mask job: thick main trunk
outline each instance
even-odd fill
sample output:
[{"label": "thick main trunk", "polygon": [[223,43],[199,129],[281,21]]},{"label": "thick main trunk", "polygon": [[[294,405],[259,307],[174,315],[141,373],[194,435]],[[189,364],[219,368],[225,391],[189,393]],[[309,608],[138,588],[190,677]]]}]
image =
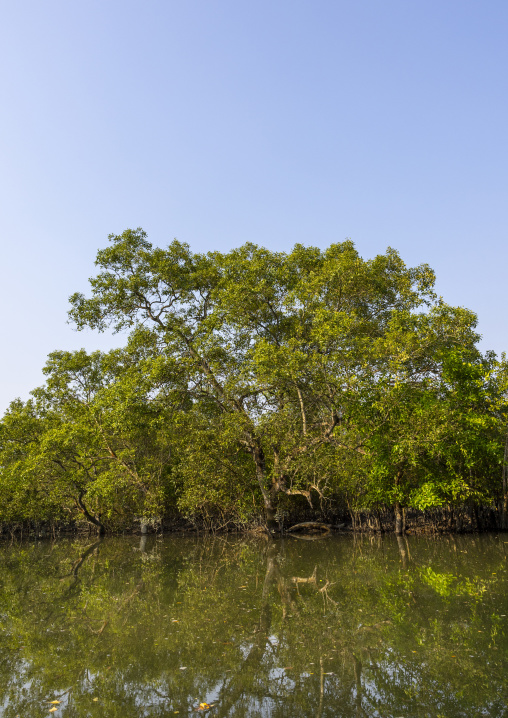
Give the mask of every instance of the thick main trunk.
[{"label": "thick main trunk", "polygon": [[[400,503],[401,502],[397,500],[394,505],[395,523],[395,535],[402,535],[405,530],[405,515]],[[395,479],[395,486],[397,487],[400,485],[403,474],[402,468],[397,473]]]},{"label": "thick main trunk", "polygon": [[395,535],[402,535],[404,531],[403,511],[401,507],[400,502],[396,501],[394,506],[395,518]]},{"label": "thick main trunk", "polygon": [[271,534],[277,532],[279,527],[276,518],[276,514],[275,501],[276,495],[272,486],[272,490],[268,490],[266,486],[266,463],[263,450],[259,443],[255,442],[252,447],[252,454],[256,469],[256,478],[262,494],[264,503],[266,525],[268,530]]},{"label": "thick main trunk", "polygon": [[94,516],[90,513],[85,505],[82,500],[84,494],[80,493],[77,499],[77,504],[79,509],[89,523],[95,525],[98,529],[99,536],[103,536],[106,532],[106,529],[103,523],[98,518]]}]

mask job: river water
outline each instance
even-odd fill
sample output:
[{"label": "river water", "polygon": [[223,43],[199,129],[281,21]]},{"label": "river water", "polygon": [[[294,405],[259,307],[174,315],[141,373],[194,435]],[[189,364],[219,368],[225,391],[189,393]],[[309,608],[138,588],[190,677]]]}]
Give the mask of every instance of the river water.
[{"label": "river water", "polygon": [[508,534],[406,538],[341,535],[312,541],[295,538],[273,541],[262,538],[128,537],[95,541],[71,540],[0,545],[0,716],[7,718],[49,716],[119,718],[205,714],[212,716],[288,716],[473,718],[508,716]]}]

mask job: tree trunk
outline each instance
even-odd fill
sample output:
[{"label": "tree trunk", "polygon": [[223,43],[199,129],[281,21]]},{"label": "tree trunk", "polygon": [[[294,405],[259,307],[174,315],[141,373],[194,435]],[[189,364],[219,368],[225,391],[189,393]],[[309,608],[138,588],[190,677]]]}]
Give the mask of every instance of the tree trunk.
[{"label": "tree trunk", "polygon": [[[397,500],[394,505],[395,523],[395,535],[403,535],[405,528],[405,517],[399,500]],[[395,486],[398,487],[403,474],[402,469],[397,472],[395,479]]]},{"label": "tree trunk", "polygon": [[395,518],[395,535],[402,535],[404,530],[403,521],[403,512],[401,507],[400,502],[396,501],[394,506]]},{"label": "tree trunk", "polygon": [[256,468],[256,477],[263,497],[264,503],[266,525],[270,534],[277,533],[279,529],[278,523],[276,519],[276,511],[275,504],[277,491],[276,486],[272,486],[270,491],[266,487],[266,463],[263,449],[256,440],[252,446],[252,454]]},{"label": "tree trunk", "polygon": [[95,525],[98,529],[99,536],[103,536],[106,532],[106,529],[104,525],[100,520],[100,519],[94,516],[90,513],[85,505],[82,500],[85,492],[81,492],[77,499],[77,504],[79,509],[89,523]]}]

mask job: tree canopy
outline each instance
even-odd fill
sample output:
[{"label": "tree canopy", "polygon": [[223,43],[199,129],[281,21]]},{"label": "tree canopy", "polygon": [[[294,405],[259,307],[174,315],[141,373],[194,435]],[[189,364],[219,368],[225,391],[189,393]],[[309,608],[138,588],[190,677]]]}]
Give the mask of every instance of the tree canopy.
[{"label": "tree canopy", "polygon": [[352,511],[393,509],[398,532],[402,530],[404,509],[491,506],[506,524],[506,360],[479,351],[474,312],[447,304],[434,293],[434,272],[426,265],[408,268],[393,248],[369,261],[361,258],[350,240],[321,249],[296,245],[291,252],[273,252],[250,243],[226,253],[197,254],[175,239],[166,249],[151,246],[141,228],[110,236],[110,245],[98,252],[90,296],[73,294],[69,316],[76,327],[127,333],[125,348],[108,352],[53,352],[46,366],[47,381],[28,402],[14,401],[0,424],[0,515],[6,522],[80,517],[104,530],[127,525],[137,517],[186,516],[217,524],[256,521],[262,513],[270,530],[276,530],[286,513],[303,506],[316,511],[334,508]]}]

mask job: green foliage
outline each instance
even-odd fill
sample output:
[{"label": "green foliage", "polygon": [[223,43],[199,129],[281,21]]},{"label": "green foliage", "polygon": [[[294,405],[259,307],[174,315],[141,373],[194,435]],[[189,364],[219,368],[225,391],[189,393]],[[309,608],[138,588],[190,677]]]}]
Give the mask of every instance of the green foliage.
[{"label": "green foliage", "polygon": [[476,316],[466,309],[450,307],[433,294],[434,274],[427,265],[408,269],[395,250],[364,261],[349,240],[322,250],[297,244],[290,253],[273,252],[249,243],[228,253],[195,254],[175,239],[166,249],[152,247],[142,229],[111,236],[109,246],[99,251],[90,296],[72,295],[70,317],[78,327],[129,332],[126,347],[109,352],[53,352],[45,365],[47,380],[28,403],[14,402],[0,424],[0,516],[7,521],[83,518],[103,530],[126,526],[136,518],[161,517],[175,512],[221,524],[254,520],[264,509],[269,526],[291,501],[306,501],[312,507],[332,505],[353,510],[397,506],[427,509],[441,506],[501,502],[504,439],[506,434],[507,363],[477,349]]}]

